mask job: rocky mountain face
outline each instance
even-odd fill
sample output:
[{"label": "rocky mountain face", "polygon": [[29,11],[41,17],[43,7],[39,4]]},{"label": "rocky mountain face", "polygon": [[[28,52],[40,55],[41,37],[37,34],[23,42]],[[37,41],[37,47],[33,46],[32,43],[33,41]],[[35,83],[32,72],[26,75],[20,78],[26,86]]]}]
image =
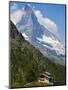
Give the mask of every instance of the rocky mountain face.
[{"label": "rocky mountain face", "polygon": [[24,7],[24,13],[21,19],[16,25],[17,29],[18,27],[19,33],[20,31],[25,39],[26,40],[32,44],[34,46],[39,49],[41,53],[45,56],[46,56],[51,60],[55,62],[60,64],[65,65],[65,49],[63,45],[61,43],[59,39],[58,41],[58,39],[53,33],[49,31],[42,25],[38,22],[38,18],[35,14],[31,7],[27,5]]},{"label": "rocky mountain face", "polygon": [[[43,54],[41,52],[28,42],[27,42],[19,31],[14,24],[10,21],[10,60],[11,58],[10,65],[10,84],[11,82],[10,86],[11,84],[10,88],[23,87],[27,87],[27,85],[30,85],[30,87],[34,84],[27,84],[30,83],[35,82],[37,83],[38,78],[42,72],[48,71],[49,72],[53,75],[54,79],[57,83],[57,85],[64,85],[65,83],[65,66],[59,65],[61,64],[56,64],[49,60],[47,57],[43,56]],[[39,84],[34,85],[37,86],[39,86]],[[45,82],[45,86],[47,85]]]}]

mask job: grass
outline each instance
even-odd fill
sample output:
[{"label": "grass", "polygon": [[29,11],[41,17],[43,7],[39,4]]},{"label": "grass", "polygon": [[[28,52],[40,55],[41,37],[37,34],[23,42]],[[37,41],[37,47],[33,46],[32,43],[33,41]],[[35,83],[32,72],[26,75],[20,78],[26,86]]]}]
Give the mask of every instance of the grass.
[{"label": "grass", "polygon": [[43,83],[35,81],[25,84],[21,83],[22,84],[18,83],[14,83],[12,87],[13,88],[19,88],[23,87],[23,88],[36,87],[41,87],[48,86],[48,84],[47,83]]}]

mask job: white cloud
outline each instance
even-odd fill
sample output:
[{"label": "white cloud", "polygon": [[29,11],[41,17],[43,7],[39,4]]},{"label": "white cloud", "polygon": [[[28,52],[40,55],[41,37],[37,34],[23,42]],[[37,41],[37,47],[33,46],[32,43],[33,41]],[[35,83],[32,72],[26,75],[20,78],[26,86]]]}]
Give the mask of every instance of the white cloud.
[{"label": "white cloud", "polygon": [[46,17],[43,17],[43,16],[39,10],[35,10],[35,15],[37,16],[38,22],[42,25],[48,30],[54,34],[57,35],[58,33],[58,31],[56,23],[50,19]]},{"label": "white cloud", "polygon": [[10,11],[11,13],[17,9],[18,7],[16,3],[12,3],[10,6]]},{"label": "white cloud", "polygon": [[12,20],[15,25],[21,20],[21,18],[24,14],[24,7],[21,8],[23,9],[19,9],[18,5],[15,3],[11,3],[10,8],[10,20]]},{"label": "white cloud", "polygon": [[19,22],[24,14],[23,8],[22,10],[20,9],[17,10],[10,14],[10,20],[12,20],[15,25]]}]

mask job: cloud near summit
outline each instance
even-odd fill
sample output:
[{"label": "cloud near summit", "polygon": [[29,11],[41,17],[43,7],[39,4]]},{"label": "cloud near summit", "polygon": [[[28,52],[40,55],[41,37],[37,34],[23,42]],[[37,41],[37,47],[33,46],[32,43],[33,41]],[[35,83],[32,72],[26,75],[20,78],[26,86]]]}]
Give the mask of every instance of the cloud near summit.
[{"label": "cloud near summit", "polygon": [[15,25],[19,22],[24,14],[23,8],[22,10],[19,9],[17,10],[12,13],[11,12],[10,18],[13,22]]},{"label": "cloud near summit", "polygon": [[51,18],[43,17],[42,13],[38,10],[36,10],[35,13],[36,17],[37,15],[38,22],[42,25],[48,30],[54,34],[57,34],[58,32],[58,28],[55,22],[50,19]]}]

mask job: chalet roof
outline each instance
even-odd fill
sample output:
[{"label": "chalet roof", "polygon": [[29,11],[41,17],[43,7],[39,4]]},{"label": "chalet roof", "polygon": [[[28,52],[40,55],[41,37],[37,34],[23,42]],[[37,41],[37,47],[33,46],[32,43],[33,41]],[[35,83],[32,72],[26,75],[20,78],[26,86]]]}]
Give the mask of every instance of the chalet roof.
[{"label": "chalet roof", "polygon": [[44,72],[44,74],[50,75],[52,74],[48,72]]}]

